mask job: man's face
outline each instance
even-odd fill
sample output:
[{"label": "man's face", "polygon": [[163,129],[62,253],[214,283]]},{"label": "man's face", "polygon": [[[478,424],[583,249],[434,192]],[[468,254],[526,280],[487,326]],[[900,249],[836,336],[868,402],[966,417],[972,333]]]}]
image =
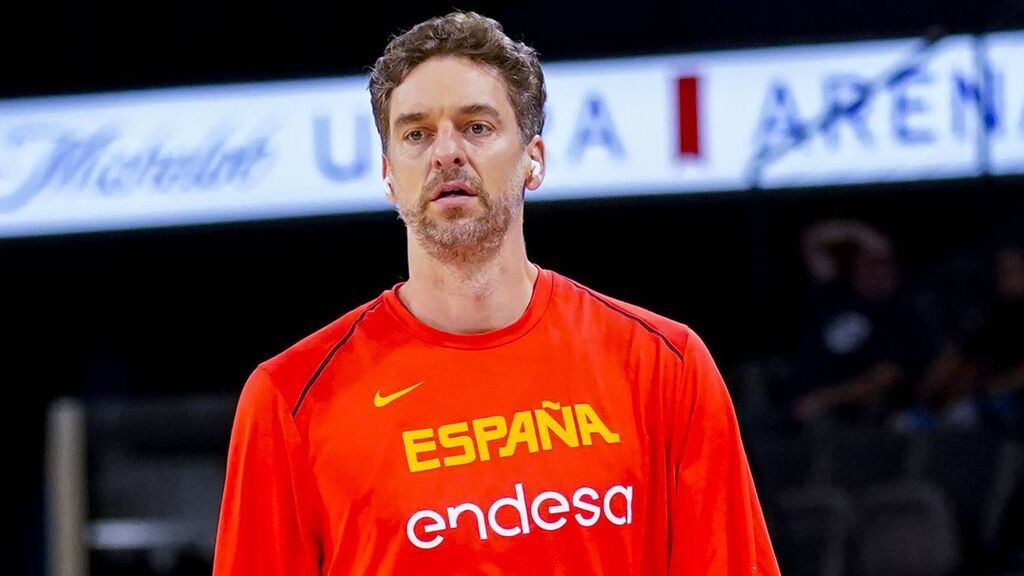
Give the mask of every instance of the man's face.
[{"label": "man's face", "polygon": [[536,189],[540,179],[529,177],[530,156],[543,162],[543,145],[538,136],[523,147],[515,115],[500,74],[489,67],[458,57],[435,57],[415,67],[392,93],[389,116],[390,137],[384,159],[384,172],[392,186],[390,198],[421,246],[436,259],[447,262],[479,260],[497,252],[510,226],[522,212],[524,184]]}]

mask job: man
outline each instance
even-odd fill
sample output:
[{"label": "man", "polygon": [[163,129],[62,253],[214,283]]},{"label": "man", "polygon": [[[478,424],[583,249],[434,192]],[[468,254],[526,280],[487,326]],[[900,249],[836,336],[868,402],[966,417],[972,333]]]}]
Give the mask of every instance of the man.
[{"label": "man", "polygon": [[880,425],[908,401],[931,352],[927,325],[911,304],[903,286],[902,274],[891,239],[867,222],[848,219],[829,219],[814,223],[804,233],[801,244],[803,258],[814,284],[807,300],[812,314],[795,359],[796,368],[791,383],[778,391],[789,405],[791,415],[801,422],[838,421],[847,424]]},{"label": "man", "polygon": [[903,423],[926,427],[943,424],[961,427],[972,427],[986,424],[999,431],[1014,434],[1024,432],[1021,419],[1024,406],[1024,350],[1019,343],[1019,333],[1024,324],[1024,242],[1010,238],[996,249],[994,261],[995,290],[990,303],[981,311],[964,320],[959,334],[953,336],[929,368],[919,392],[919,404],[906,414]]},{"label": "man", "polygon": [[522,230],[524,191],[537,189],[544,177],[543,78],[535,51],[506,37],[496,22],[472,13],[455,13],[422,23],[391,42],[371,73],[370,92],[383,146],[383,173],[388,195],[408,228],[409,278],[257,367],[242,392],[232,437],[214,568],[215,575],[301,574],[774,574],[778,572],[725,386],[704,344],[685,326],[599,294],[527,260]]}]

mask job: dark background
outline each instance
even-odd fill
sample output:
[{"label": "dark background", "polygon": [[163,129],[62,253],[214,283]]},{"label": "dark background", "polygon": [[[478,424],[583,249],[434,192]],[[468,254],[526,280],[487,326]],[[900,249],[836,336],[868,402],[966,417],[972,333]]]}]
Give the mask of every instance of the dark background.
[{"label": "dark background", "polygon": [[[405,278],[404,229],[392,213],[381,214],[226,225],[0,240],[0,283],[8,407],[4,476],[10,501],[2,513],[10,522],[6,573],[36,573],[42,565],[41,477],[44,409],[58,395],[127,396],[199,391],[237,391],[255,364]],[[504,5],[421,2],[415,4],[294,1],[271,4],[186,1],[137,3],[57,2],[6,2],[0,9],[0,98],[358,74],[372,64],[392,34],[453,8],[474,9],[501,21],[509,34],[536,47],[545,61],[923,35],[937,30],[952,33],[1024,28],[1024,2],[931,0],[836,2],[800,0],[653,3],[522,2]],[[722,365],[788,354],[793,346],[806,280],[796,247],[802,226],[821,217],[861,217],[891,235],[911,282],[924,282],[945,264],[985,252],[1000,233],[1023,213],[1021,179],[981,179],[961,181],[529,204],[525,221],[530,259],[601,291],[688,323],[701,333]]]}]

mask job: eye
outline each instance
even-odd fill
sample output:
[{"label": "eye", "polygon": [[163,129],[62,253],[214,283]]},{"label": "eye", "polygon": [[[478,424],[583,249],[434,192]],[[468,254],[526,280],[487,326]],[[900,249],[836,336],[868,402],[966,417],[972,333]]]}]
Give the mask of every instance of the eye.
[{"label": "eye", "polygon": [[469,128],[470,132],[474,135],[483,135],[487,134],[492,131],[491,127],[484,123],[478,122],[470,124]]},{"label": "eye", "polygon": [[412,130],[406,134],[406,139],[407,139],[413,142],[421,142],[425,135],[423,130],[415,129],[417,130]]}]

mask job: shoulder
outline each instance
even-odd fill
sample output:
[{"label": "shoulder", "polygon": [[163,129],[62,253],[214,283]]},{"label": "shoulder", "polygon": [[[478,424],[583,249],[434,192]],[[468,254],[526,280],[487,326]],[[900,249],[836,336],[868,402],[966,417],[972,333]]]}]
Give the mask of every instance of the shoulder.
[{"label": "shoulder", "polygon": [[556,274],[556,296],[574,303],[574,307],[587,319],[594,319],[645,332],[668,348],[682,360],[687,347],[691,346],[699,340],[694,330],[685,323],[665,316],[638,305],[607,295],[569,278]]},{"label": "shoulder", "polygon": [[345,348],[354,346],[367,326],[376,321],[383,303],[382,295],[355,308],[297,341],[286,349],[260,363],[249,380],[263,382],[263,386],[274,388],[280,395],[283,401],[290,405],[297,405],[307,386],[327,362]]}]

